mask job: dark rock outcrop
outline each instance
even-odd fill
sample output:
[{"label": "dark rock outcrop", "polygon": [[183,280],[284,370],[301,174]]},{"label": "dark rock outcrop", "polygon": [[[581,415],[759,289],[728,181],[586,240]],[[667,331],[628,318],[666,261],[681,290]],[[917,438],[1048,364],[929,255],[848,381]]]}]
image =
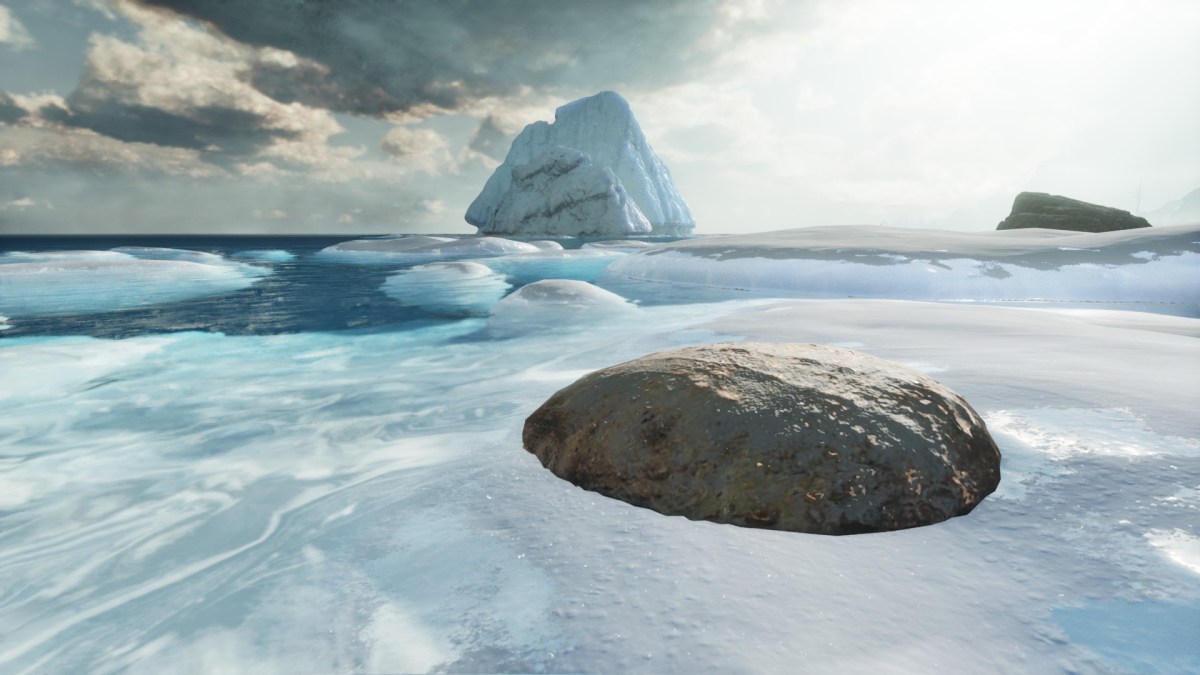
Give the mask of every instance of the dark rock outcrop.
[{"label": "dark rock outcrop", "polygon": [[1094,233],[1150,227],[1150,223],[1145,219],[1133,215],[1127,211],[1093,204],[1060,196],[1034,192],[1022,192],[1015,198],[1011,214],[997,225],[997,230],[1032,228],[1052,229]]},{"label": "dark rock outcrop", "polygon": [[851,350],[817,345],[754,343],[724,343],[657,353],[592,373],[554,394],[525,423],[523,443],[553,473],[581,487],[665,514],[744,526],[826,534],[848,534],[901,529],[936,523],[968,512],[998,486],[1000,454],[980,418],[963,399],[927,376],[887,361]]}]

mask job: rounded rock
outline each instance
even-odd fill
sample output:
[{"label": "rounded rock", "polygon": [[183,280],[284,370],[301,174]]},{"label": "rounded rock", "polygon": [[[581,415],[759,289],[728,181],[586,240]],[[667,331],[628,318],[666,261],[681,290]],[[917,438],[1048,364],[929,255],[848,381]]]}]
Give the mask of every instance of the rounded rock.
[{"label": "rounded rock", "polygon": [[551,472],[585,489],[665,514],[744,526],[833,535],[896,530],[932,524],[969,513],[1000,481],[1000,453],[978,414],[957,394],[925,375],[888,361],[848,349],[817,345],[758,343],[725,343],[660,352],[591,373],[554,394],[525,421],[523,443]]}]

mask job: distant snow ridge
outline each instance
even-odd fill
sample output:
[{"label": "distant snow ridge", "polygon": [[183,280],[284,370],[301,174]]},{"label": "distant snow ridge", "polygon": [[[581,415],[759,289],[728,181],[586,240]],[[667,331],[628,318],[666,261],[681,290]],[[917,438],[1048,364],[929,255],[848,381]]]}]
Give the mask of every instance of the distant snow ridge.
[{"label": "distant snow ridge", "polygon": [[[669,171],[652,150],[625,99],[615,92],[607,91],[563,105],[556,110],[554,124],[539,121],[527,126],[514,141],[503,163],[497,168],[466,213],[466,221],[488,234],[594,234],[613,236],[636,234],[687,235],[696,227],[690,211],[674,185]],[[561,171],[559,180],[533,180],[539,173]],[[593,212],[601,214],[600,222],[588,221]],[[584,222],[583,229],[569,231]],[[588,162],[580,162],[577,153]]]}]

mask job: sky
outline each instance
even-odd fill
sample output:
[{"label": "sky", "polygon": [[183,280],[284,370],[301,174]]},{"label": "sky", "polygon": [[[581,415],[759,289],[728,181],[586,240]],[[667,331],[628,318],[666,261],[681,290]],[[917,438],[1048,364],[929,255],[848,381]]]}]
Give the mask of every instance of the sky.
[{"label": "sky", "polygon": [[1200,3],[1189,0],[1054,2],[684,0],[568,2],[557,0],[425,1],[0,0],[0,234],[249,233],[472,233],[462,215],[525,124],[552,119],[556,106],[607,89],[623,94],[697,220],[697,234],[752,232],[821,225],[872,224],[975,230],[993,230],[1021,190],[1050,192],[1145,214],[1200,187]]}]

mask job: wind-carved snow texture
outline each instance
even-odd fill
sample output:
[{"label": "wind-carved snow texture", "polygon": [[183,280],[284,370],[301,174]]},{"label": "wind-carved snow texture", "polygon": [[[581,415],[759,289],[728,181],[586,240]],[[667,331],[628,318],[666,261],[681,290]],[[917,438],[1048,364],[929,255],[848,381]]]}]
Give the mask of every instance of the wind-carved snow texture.
[{"label": "wind-carved snow texture", "polygon": [[[1047,310],[879,299],[761,299],[702,304],[661,304],[678,289],[673,283],[649,283],[638,308],[589,289],[575,295],[616,311],[554,311],[555,298],[578,305],[570,292],[548,292],[502,309],[520,329],[493,340],[485,318],[435,319],[362,330],[236,336],[194,332],[113,340],[82,337],[0,337],[0,672],[791,672],[879,673],[960,670],[985,673],[1200,673],[1194,626],[1200,622],[1200,382],[1194,376],[1200,318],[1098,309]],[[985,420],[1002,453],[1000,488],[967,516],[916,530],[835,538],[740,528],[668,517],[580,490],[548,473],[521,445],[522,422],[552,393],[589,372],[656,351],[733,339],[843,345],[926,372],[962,395]],[[1049,246],[1017,257],[1032,269],[1084,260],[1137,275],[1176,255],[1170,245],[1134,238],[1078,251],[1080,240],[1038,235]],[[917,258],[944,248],[965,259],[993,257],[1002,240],[983,238],[993,252],[968,250],[937,233],[909,232],[873,267],[876,293],[888,293],[889,255]],[[749,258],[736,247],[706,263],[774,260],[769,236]],[[859,254],[838,244],[793,262]],[[471,289],[472,276],[450,274],[446,289]],[[375,293],[385,272],[369,276]]]},{"label": "wind-carved snow texture", "polygon": [[[503,163],[497,168],[466,212],[466,221],[486,234],[570,234],[601,233],[609,237],[635,234],[676,235],[689,233],[696,227],[690,211],[674,185],[669,170],[651,149],[626,100],[615,92],[607,91],[566,104],[556,110],[554,123],[539,121],[527,126],[514,141]],[[562,186],[530,182],[529,177],[547,168],[577,161],[563,159],[563,150],[579,152],[591,161],[592,169],[611,170],[611,177],[577,167],[578,176],[566,172]],[[598,208],[587,201],[605,202],[603,222],[584,225],[585,230],[567,231]],[[647,221],[653,231],[643,229]],[[626,204],[621,189],[631,203]]]},{"label": "wind-carved snow texture", "polygon": [[48,253],[11,252],[0,255],[0,314],[10,317],[41,316],[89,312],[102,312],[147,306],[230,292],[249,286],[270,272],[262,267],[230,261],[214,254],[173,249],[141,247],[124,247],[107,251],[63,251]]}]

